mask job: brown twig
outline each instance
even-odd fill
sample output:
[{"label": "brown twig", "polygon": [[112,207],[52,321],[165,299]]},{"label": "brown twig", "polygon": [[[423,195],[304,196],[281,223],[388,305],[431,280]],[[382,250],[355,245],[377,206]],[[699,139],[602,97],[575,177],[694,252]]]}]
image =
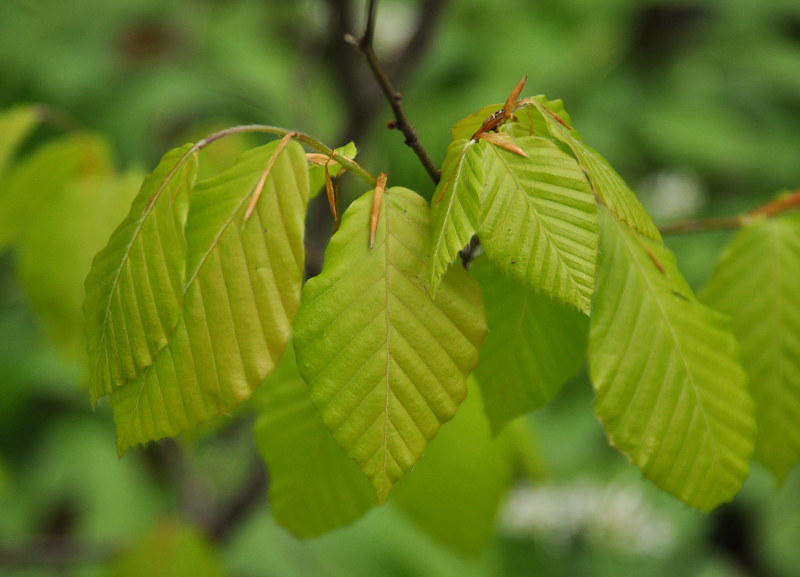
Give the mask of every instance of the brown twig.
[{"label": "brown twig", "polygon": [[383,69],[375,53],[373,44],[375,31],[376,0],[370,0],[367,9],[367,18],[364,35],[360,39],[348,34],[344,39],[363,54],[376,80],[393,111],[395,118],[394,127],[401,131],[405,137],[405,142],[415,153],[433,182],[437,184],[440,177],[438,169],[423,146],[415,129],[408,120],[404,112],[402,104],[402,95],[395,90]]},{"label": "brown twig", "polygon": [[719,217],[679,222],[658,227],[662,234],[669,234],[718,230],[731,230],[740,228],[760,217],[772,217],[792,209],[800,207],[800,189],[791,192],[746,213],[729,217]]}]

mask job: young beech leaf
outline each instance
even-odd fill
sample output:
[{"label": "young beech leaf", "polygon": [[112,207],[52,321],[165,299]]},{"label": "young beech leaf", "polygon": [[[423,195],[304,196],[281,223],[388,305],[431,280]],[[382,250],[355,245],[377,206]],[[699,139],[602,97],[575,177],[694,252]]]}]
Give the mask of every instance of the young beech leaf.
[{"label": "young beech leaf", "polygon": [[585,172],[594,191],[604,204],[616,217],[641,234],[653,240],[662,242],[660,232],[637,198],[635,194],[606,160],[593,149],[585,144],[577,133],[564,123],[563,119],[538,101],[533,103],[545,121],[550,135],[567,145],[572,151],[581,167]]},{"label": "young beech leaf", "polygon": [[482,197],[482,217],[478,231],[486,254],[502,272],[527,287],[536,288],[546,295],[571,305],[588,314],[594,285],[595,264],[597,256],[597,208],[593,195],[582,171],[574,159],[559,149],[549,140],[537,137],[521,137],[513,140],[527,154],[528,158],[491,145],[486,147],[486,184]]},{"label": "young beech leaf", "polygon": [[758,220],[740,231],[722,255],[707,286],[699,296],[705,302],[732,317],[733,331],[741,346],[742,363],[750,378],[750,391],[755,401],[758,433],[754,458],[765,465],[781,483],[800,460],[800,330],[800,301],[797,297],[800,274],[800,214],[784,217]]},{"label": "young beech leaf", "polygon": [[378,502],[376,496],[369,481],[355,462],[349,459],[323,424],[318,411],[311,403],[308,387],[298,372],[292,347],[287,347],[285,355],[252,397],[259,414],[254,431],[260,452],[269,467],[270,477],[269,491],[271,511],[278,522],[297,537],[306,538],[316,536],[353,522]]},{"label": "young beech leaf", "polygon": [[[537,112],[533,117],[527,112],[534,101],[542,104],[569,125],[571,121],[569,116],[565,111],[561,100],[549,101],[543,94],[534,97],[526,98],[518,102],[517,107],[513,112],[513,117],[520,121],[511,123],[515,125],[520,123],[526,126],[528,131],[519,135],[542,136],[549,134],[545,122]],[[460,120],[455,124],[451,131],[454,140],[469,139],[481,126],[488,117],[501,108],[504,104],[490,104]]]},{"label": "young beech leaf", "polygon": [[[303,232],[308,193],[307,161],[301,146],[292,141],[272,160],[280,143],[275,142],[245,153],[230,170],[196,185],[186,225],[186,274],[178,323],[151,366],[136,379],[112,392],[112,400],[120,454],[134,444],[175,435],[217,415],[229,411],[252,393],[274,366],[283,353],[298,307],[304,264]],[[246,224],[244,218],[249,202],[260,186],[260,197]],[[137,282],[146,283],[147,277]]]},{"label": "young beech leaf", "polygon": [[466,377],[474,369],[485,330],[482,301],[478,287],[461,267],[454,267],[443,280],[433,300],[429,286],[430,218],[428,205],[417,193],[395,186],[385,191],[373,249],[369,249],[369,226],[373,195],[371,190],[355,201],[343,216],[342,225],[329,244],[322,273],[309,281],[303,289],[301,310],[295,325],[294,342],[300,373],[311,388],[312,401],[320,411],[323,422],[348,455],[358,463],[371,482],[381,503],[385,501],[393,484],[414,466],[444,421],[451,419],[466,394]]},{"label": "young beech leaf", "polygon": [[[596,391],[596,410],[611,443],[659,487],[705,512],[734,497],[747,475],[756,432],[753,401],[747,389],[746,376],[739,362],[738,347],[730,329],[729,319],[698,302],[679,272],[673,255],[664,246],[639,236],[605,209],[600,208],[601,241],[597,283],[590,328],[589,357],[590,375]],[[661,262],[663,273],[654,263],[650,252]]]},{"label": "young beech leaf", "polygon": [[90,391],[92,402],[141,376],[167,342],[178,321],[182,304],[186,249],[184,227],[189,207],[189,199],[197,169],[197,154],[187,155],[193,146],[187,144],[166,154],[156,168],[144,181],[127,217],[112,234],[106,246],[96,256],[85,283],[86,295],[83,306],[87,337],[90,368]]},{"label": "young beech leaf", "polygon": [[446,270],[477,231],[480,214],[480,194],[484,184],[483,157],[484,142],[462,139],[453,142],[449,147],[444,162],[440,181],[433,195],[431,210],[432,230],[430,284],[434,291]]},{"label": "young beech leaf", "polygon": [[481,258],[471,264],[470,273],[480,285],[486,312],[488,330],[475,373],[483,394],[485,409],[494,433],[498,433],[509,420],[547,404],[558,392],[567,380],[579,370],[585,358],[588,341],[589,319],[575,309],[509,279],[485,258]]}]

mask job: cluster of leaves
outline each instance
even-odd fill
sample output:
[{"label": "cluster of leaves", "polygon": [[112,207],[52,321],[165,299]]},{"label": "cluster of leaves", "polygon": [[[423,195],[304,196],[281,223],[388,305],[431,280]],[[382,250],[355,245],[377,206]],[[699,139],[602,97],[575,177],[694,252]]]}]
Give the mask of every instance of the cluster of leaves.
[{"label": "cluster of leaves", "polygon": [[[144,182],[127,215],[96,258],[86,281],[85,303],[92,401],[110,395],[117,427],[120,455],[133,445],[179,434],[237,406],[259,388],[257,437],[272,474],[271,496],[275,518],[297,535],[309,537],[348,523],[388,497],[390,491],[415,465],[417,469],[393,490],[394,500],[426,527],[433,516],[453,520],[441,538],[465,548],[482,535],[474,527],[487,527],[525,445],[511,419],[549,402],[586,359],[597,394],[596,410],[610,441],[656,485],[704,511],[733,498],[744,480],[752,453],[782,479],[800,458],[800,440],[793,426],[800,410],[796,365],[800,346],[800,312],[791,300],[792,281],[800,271],[800,222],[795,214],[753,218],[728,248],[700,300],[692,293],[654,224],[625,183],[600,155],[584,144],[560,102],[538,97],[516,101],[517,92],[504,106],[490,105],[456,124],[431,207],[413,190],[373,185],[347,209],[328,247],[322,272],[303,286],[305,210],[309,199],[344,168],[354,170],[354,147],[308,155],[287,130],[282,140],[248,151],[229,169],[209,178],[198,179],[199,153],[212,139],[169,152]],[[469,274],[455,260],[476,233],[485,254],[471,263]],[[31,121],[9,114],[2,120],[21,141]],[[469,512],[448,479],[472,480]],[[5,204],[23,203],[23,195],[7,194]],[[6,159],[17,143],[13,137],[0,157]]]},{"label": "cluster of leaves", "polygon": [[[311,536],[351,521],[375,504],[385,502],[393,486],[415,466],[442,425],[457,415],[473,371],[492,433],[497,435],[511,419],[547,403],[586,359],[597,394],[596,409],[610,442],[658,486],[703,511],[733,498],[745,479],[753,450],[782,479],[800,456],[797,442],[785,445],[798,411],[796,373],[784,367],[797,358],[798,322],[791,304],[776,310],[766,298],[750,308],[737,304],[755,289],[740,281],[745,241],[734,240],[703,299],[736,317],[735,324],[692,294],[654,224],[627,185],[602,157],[583,143],[560,102],[538,97],[518,100],[521,83],[504,106],[491,105],[457,122],[431,206],[416,192],[361,175],[373,187],[349,206],[327,249],[323,271],[303,285],[305,209],[311,193],[326,187],[332,200],[331,174],[354,166],[352,150],[307,155],[290,132],[277,130],[284,138],[245,153],[233,167],[213,177],[197,181],[198,152],[210,141],[170,151],[145,181],[127,217],[98,256],[86,281],[85,312],[88,326],[92,400],[111,395],[121,453],[135,444],[175,435],[237,406],[261,385],[258,439],[274,476],[272,494],[274,515],[297,535]],[[774,275],[798,265],[796,216],[757,220],[741,233],[789,248],[772,251]],[[426,459],[397,495],[417,489],[405,502],[418,515],[433,515],[425,503],[425,465],[446,478],[445,463],[460,451]],[[470,274],[454,260],[477,233],[485,256],[472,263]],[[751,343],[754,323],[763,328],[765,314],[777,315],[766,336]],[[751,398],[736,336],[743,342],[745,364],[758,391]],[[502,492],[495,485],[486,501],[489,520]],[[503,453],[500,479],[509,478],[513,449]],[[292,333],[294,353],[278,365]],[[775,291],[787,291],[787,282],[775,279]]]}]

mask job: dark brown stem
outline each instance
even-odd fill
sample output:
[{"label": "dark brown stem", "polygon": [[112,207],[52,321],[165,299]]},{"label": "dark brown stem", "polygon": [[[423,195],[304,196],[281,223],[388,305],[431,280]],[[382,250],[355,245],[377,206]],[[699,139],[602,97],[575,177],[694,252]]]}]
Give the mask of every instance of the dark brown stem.
[{"label": "dark brown stem", "polygon": [[376,80],[393,111],[395,118],[395,127],[402,132],[405,137],[405,142],[415,153],[433,182],[437,184],[440,177],[438,169],[423,146],[414,127],[409,122],[404,112],[402,104],[402,95],[395,90],[383,69],[375,53],[373,45],[375,25],[376,0],[370,0],[368,5],[367,18],[364,35],[359,39],[349,35],[345,38],[347,42],[359,50],[364,56]]},{"label": "dark brown stem", "polygon": [[755,218],[775,216],[792,209],[800,207],[800,189],[799,189],[746,213],[730,217],[721,217],[679,222],[663,226],[659,229],[662,234],[669,234],[718,230],[738,229],[752,222]]}]

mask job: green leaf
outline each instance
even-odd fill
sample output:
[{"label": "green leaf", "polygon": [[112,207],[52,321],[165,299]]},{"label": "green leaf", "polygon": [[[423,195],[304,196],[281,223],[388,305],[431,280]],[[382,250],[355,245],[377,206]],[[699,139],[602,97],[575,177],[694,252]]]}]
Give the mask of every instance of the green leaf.
[{"label": "green leaf", "polygon": [[19,146],[32,131],[39,119],[39,112],[35,106],[19,106],[4,111],[0,116],[0,177],[2,176]]},{"label": "green leaf", "polygon": [[772,472],[781,483],[800,460],[800,323],[800,302],[797,297],[800,274],[800,217],[796,214],[785,217],[758,220],[740,231],[724,252],[700,298],[711,306],[731,316],[733,331],[741,346],[742,363],[750,378],[750,391],[755,401],[758,432],[754,457]]},{"label": "green leaf", "polygon": [[292,347],[287,347],[286,353],[253,397],[259,413],[254,432],[261,455],[267,463],[270,476],[270,508],[276,520],[299,539],[316,536],[348,524],[357,519],[378,502],[369,481],[355,462],[349,459],[323,424],[319,413],[311,403],[308,387],[298,372]]},{"label": "green leaf", "polygon": [[[244,154],[236,165],[217,177],[196,184],[186,225],[186,278],[178,324],[152,365],[135,380],[115,390],[112,397],[120,454],[134,444],[175,435],[234,407],[251,394],[281,358],[297,312],[304,266],[303,238],[305,211],[309,195],[306,157],[301,145],[291,141],[279,154],[277,141]],[[262,191],[248,222],[243,222],[250,201],[263,182]]]},{"label": "green leaf", "polygon": [[566,381],[580,369],[586,354],[588,339],[589,319],[578,311],[509,279],[486,259],[482,258],[472,263],[470,272],[480,285],[486,311],[488,331],[475,372],[483,394],[486,411],[494,433],[498,433],[509,420],[547,404],[558,392]]},{"label": "green leaf", "polygon": [[105,248],[97,254],[85,282],[86,296],[84,303],[90,372],[90,391],[92,402],[139,377],[144,369],[151,366],[177,324],[181,309],[186,249],[184,226],[189,206],[189,197],[197,167],[197,159],[191,144],[166,153],[156,168],[145,180],[126,218],[112,234]]},{"label": "green leaf", "polygon": [[527,158],[494,146],[488,146],[485,151],[487,184],[483,194],[483,213],[479,233],[486,254],[505,274],[521,283],[588,313],[594,286],[595,265],[597,256],[597,208],[589,185],[575,160],[560,150],[549,140],[537,137],[519,137],[513,141],[527,154]]},{"label": "green leaf", "polygon": [[639,201],[635,194],[606,160],[593,149],[585,144],[576,132],[565,126],[549,113],[544,105],[539,104],[538,107],[551,135],[567,145],[574,153],[580,166],[584,170],[595,193],[615,216],[646,237],[661,243],[662,239],[658,229]]},{"label": "green leaf", "polygon": [[443,165],[440,181],[432,197],[431,219],[433,232],[432,243],[430,284],[434,291],[446,270],[477,231],[481,211],[480,196],[484,184],[483,169],[483,148],[486,143],[462,139],[453,142],[449,147]]},{"label": "green leaf", "polygon": [[470,392],[454,419],[443,427],[413,471],[399,482],[393,493],[392,499],[408,516],[439,541],[460,552],[477,555],[484,549],[492,533],[496,513],[511,480],[514,458],[510,440],[504,437],[493,438],[481,404],[480,392],[473,380],[470,384]]},{"label": "green leaf", "polygon": [[739,363],[737,345],[730,329],[728,318],[699,303],[678,271],[673,254],[658,243],[640,237],[604,209],[600,209],[601,241],[597,285],[590,328],[589,359],[590,375],[596,390],[596,413],[606,429],[610,442],[658,486],[696,508],[707,511],[733,498],[746,477],[756,432],[753,402],[747,390],[746,376]]},{"label": "green leaf", "polygon": [[108,166],[109,162],[108,158],[100,158],[107,154],[103,145],[98,139],[85,135],[72,135],[53,140],[39,147],[33,152],[10,168],[0,184],[0,251],[8,246],[29,223],[37,219],[42,210],[46,210],[47,205],[60,195],[68,182],[72,181],[79,173],[83,166],[88,166],[91,173],[102,165]]},{"label": "green leaf", "polygon": [[116,224],[124,218],[144,176],[136,172],[124,175],[108,174],[82,174],[65,181],[57,194],[38,210],[37,217],[28,222],[18,239],[17,264],[21,283],[27,296],[49,336],[68,360],[79,361],[82,369],[88,366],[83,318],[81,308],[84,298],[84,281],[91,267],[93,257],[104,245]]},{"label": "green leaf", "polygon": [[461,267],[453,267],[443,280],[433,301],[429,286],[430,220],[428,204],[413,191],[397,187],[386,190],[373,249],[368,248],[372,193],[367,193],[355,201],[345,213],[340,230],[334,235],[328,247],[322,273],[308,282],[302,295],[302,308],[296,323],[294,340],[300,373],[311,388],[312,402],[319,408],[324,424],[370,479],[381,503],[385,501],[393,484],[415,464],[444,421],[451,419],[466,394],[466,377],[477,363],[478,349],[486,331],[479,289]]}]

